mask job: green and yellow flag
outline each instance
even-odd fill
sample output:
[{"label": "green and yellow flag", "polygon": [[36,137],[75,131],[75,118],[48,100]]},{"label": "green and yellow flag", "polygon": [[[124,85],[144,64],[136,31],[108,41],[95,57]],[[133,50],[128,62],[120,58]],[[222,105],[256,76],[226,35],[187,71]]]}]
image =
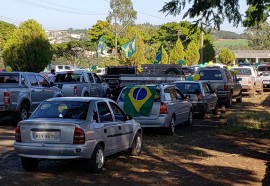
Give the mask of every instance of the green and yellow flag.
[{"label": "green and yellow flag", "polygon": [[136,51],[136,37],[133,37],[130,41],[126,43],[121,46],[121,49],[125,52],[126,58],[130,58]]},{"label": "green and yellow flag", "polygon": [[124,111],[128,114],[132,115],[133,116],[139,116],[143,115],[144,116],[148,116],[150,115],[153,104],[154,98],[155,93],[156,95],[155,86],[128,86],[125,90],[124,106]]}]

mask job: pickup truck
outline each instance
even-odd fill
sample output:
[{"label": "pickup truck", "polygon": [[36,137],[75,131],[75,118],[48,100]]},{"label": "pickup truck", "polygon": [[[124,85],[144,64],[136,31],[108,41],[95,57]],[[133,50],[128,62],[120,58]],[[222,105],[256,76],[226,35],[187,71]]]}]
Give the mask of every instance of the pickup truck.
[{"label": "pickup truck", "polygon": [[243,79],[239,82],[242,86],[242,92],[243,94],[247,94],[250,96],[254,96],[257,90],[261,95],[263,92],[263,84],[262,80],[261,75],[258,74],[254,67],[250,66],[235,66],[237,67],[233,67],[229,70],[237,70],[237,77]]},{"label": "pickup truck", "polygon": [[242,87],[240,83],[238,82],[242,79],[241,78],[237,78],[236,75],[227,69],[219,67],[210,67],[212,66],[208,67],[199,68],[197,72],[200,76],[200,81],[207,82],[216,93],[220,104],[225,104],[226,107],[230,107],[232,104],[232,99],[235,98],[237,103],[243,102],[242,101]]},{"label": "pickup truck", "polygon": [[265,64],[261,64],[257,66],[257,71],[260,76],[261,74],[262,82],[263,80],[263,85],[264,89],[269,89],[270,87],[270,64],[268,63],[263,63]]},{"label": "pickup truck", "polygon": [[36,107],[43,101],[49,98],[55,97],[59,97],[63,96],[61,90],[48,82],[44,77],[37,73],[27,72],[1,72],[0,75],[0,116],[2,117],[12,115],[14,119],[18,121],[27,119],[32,111],[33,112]]},{"label": "pickup truck", "polygon": [[74,71],[69,71],[57,72],[54,77],[50,78],[50,82],[53,82],[56,86],[62,90],[63,96],[68,97],[72,97],[76,96],[81,97],[110,97],[110,92],[109,85],[106,83],[101,81],[101,80],[96,74],[92,72],[82,71],[81,70],[77,71],[76,70]]}]

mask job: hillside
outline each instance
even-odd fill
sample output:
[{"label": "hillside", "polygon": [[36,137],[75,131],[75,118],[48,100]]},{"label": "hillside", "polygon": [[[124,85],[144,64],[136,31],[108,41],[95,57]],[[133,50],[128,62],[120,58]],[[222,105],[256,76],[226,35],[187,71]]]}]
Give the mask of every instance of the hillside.
[{"label": "hillside", "polygon": [[223,39],[244,39],[243,34],[239,34],[234,32],[229,31],[217,30],[212,30],[210,33],[210,34],[214,40]]}]

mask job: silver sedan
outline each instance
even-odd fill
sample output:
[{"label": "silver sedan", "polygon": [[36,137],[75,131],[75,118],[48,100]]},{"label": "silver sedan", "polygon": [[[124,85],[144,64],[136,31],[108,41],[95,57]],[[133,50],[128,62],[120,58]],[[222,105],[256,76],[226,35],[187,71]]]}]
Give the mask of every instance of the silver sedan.
[{"label": "silver sedan", "polygon": [[104,163],[105,156],[129,149],[132,155],[138,155],[141,153],[142,141],[142,130],[139,123],[132,118],[132,116],[128,115],[112,100],[104,98],[78,97],[64,97],[60,98],[52,98],[45,101],[37,108],[28,120],[21,121],[16,128],[14,148],[16,153],[21,156],[21,163],[24,169],[28,171],[32,171],[38,167],[39,160],[48,159],[56,160],[59,159],[74,159],[81,158],[86,160],[86,168],[94,172],[98,172],[102,170]]}]

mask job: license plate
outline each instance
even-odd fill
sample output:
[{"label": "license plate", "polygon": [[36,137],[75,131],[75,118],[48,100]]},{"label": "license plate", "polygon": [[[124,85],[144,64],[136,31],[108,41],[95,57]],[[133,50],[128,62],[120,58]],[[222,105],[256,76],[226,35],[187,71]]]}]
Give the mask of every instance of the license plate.
[{"label": "license plate", "polygon": [[264,84],[269,84],[270,82],[270,81],[263,81]]},{"label": "license plate", "polygon": [[35,135],[35,139],[40,140],[52,140],[57,139],[57,137],[56,132],[36,132]]}]

